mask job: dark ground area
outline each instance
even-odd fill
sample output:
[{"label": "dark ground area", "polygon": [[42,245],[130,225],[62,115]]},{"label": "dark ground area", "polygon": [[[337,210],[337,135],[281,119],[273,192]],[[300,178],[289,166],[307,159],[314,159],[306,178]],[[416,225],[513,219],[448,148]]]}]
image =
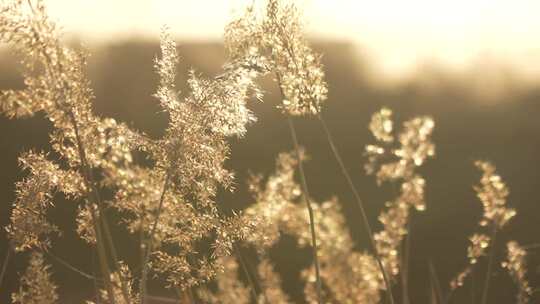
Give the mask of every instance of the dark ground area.
[{"label": "dark ground area", "polygon": [[[356,54],[352,45],[338,43],[325,43],[317,45],[324,55],[330,94],[323,113],[364,200],[373,226],[380,228],[376,218],[386,199],[391,197],[389,188],[378,188],[373,178],[364,174],[363,146],[372,140],[367,128],[371,114],[382,106],[392,107],[399,122],[417,115],[432,115],[436,123],[434,138],[437,150],[437,158],[428,161],[422,171],[427,181],[427,211],[413,215],[410,279],[412,303],[428,303],[429,279],[428,263],[432,261],[445,290],[448,282],[466,263],[467,236],[479,230],[478,223],[481,216],[481,206],[471,186],[478,182],[480,175],[473,165],[474,159],[492,160],[510,188],[509,205],[518,209],[518,214],[499,237],[497,257],[504,258],[506,240],[514,239],[524,245],[539,243],[540,198],[540,87],[524,92],[518,89],[508,102],[482,102],[455,85],[433,74],[429,86],[423,81],[413,81],[392,89],[382,89],[370,85],[366,73],[367,65]],[[89,73],[95,89],[97,112],[126,122],[154,136],[159,136],[168,122],[152,95],[158,82],[151,63],[158,52],[158,44],[147,42],[127,42],[107,46],[95,52],[90,59]],[[246,137],[232,142],[232,157],[228,164],[237,174],[237,193],[219,197],[225,208],[241,209],[253,202],[244,183],[248,173],[271,173],[277,153],[293,149],[285,118],[275,107],[278,97],[274,84],[267,80],[265,102],[250,105],[260,120],[249,128]],[[312,196],[321,201],[335,195],[339,197],[358,248],[367,249],[367,239],[361,225],[359,212],[332,156],[319,123],[313,119],[298,119],[299,137],[312,159],[306,164],[306,173]],[[47,149],[49,125],[43,119],[11,120],[1,117],[0,122],[0,227],[7,225],[14,194],[14,183],[24,177],[17,166],[17,154],[32,148],[38,150]],[[52,215],[64,230],[64,238],[56,241],[53,253],[90,272],[91,266],[90,250],[75,237],[73,213],[77,207],[59,199]],[[297,300],[303,292],[297,272],[309,263],[310,251],[296,248],[291,239],[285,238],[271,253],[283,278],[284,287]],[[191,66],[208,75],[216,74],[224,57],[222,46],[218,44],[180,45],[181,62],[179,82],[184,83],[186,69]],[[66,303],[80,303],[82,297],[90,298],[93,283],[50,260],[54,267],[54,278],[59,284]],[[496,267],[489,303],[514,303],[515,286],[500,267]],[[13,58],[4,52],[0,57],[0,89],[20,87],[21,83]],[[8,303],[9,294],[17,287],[16,277],[25,267],[25,256],[18,256],[9,267],[7,280],[0,290],[0,303]],[[533,286],[540,286],[540,249],[529,254],[529,278]],[[135,260],[135,241],[123,236],[119,253]],[[470,303],[470,284],[457,293],[453,303]],[[6,246],[5,233],[0,233],[0,258],[4,257]],[[476,293],[480,294],[481,276],[476,281]],[[478,274],[485,272],[485,263],[479,263]],[[540,298],[536,293],[532,303],[538,303]]]}]

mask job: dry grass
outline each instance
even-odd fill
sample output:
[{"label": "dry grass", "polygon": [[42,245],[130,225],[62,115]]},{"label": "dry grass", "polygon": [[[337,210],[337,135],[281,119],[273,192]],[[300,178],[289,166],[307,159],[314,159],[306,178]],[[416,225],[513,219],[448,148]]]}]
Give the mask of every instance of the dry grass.
[{"label": "dry grass", "polygon": [[[225,42],[229,57],[220,76],[207,78],[192,70],[189,75],[187,92],[180,92],[175,81],[179,57],[175,43],[164,27],[161,39],[161,53],[154,63],[160,80],[155,97],[170,118],[163,137],[155,139],[112,119],[96,116],[92,108],[93,94],[85,73],[86,54],[63,46],[55,24],[51,22],[41,1],[13,1],[4,3],[0,11],[0,38],[3,43],[9,43],[23,58],[25,89],[1,92],[0,111],[10,118],[22,118],[41,113],[55,126],[50,138],[51,153],[29,151],[21,154],[20,163],[29,176],[17,184],[17,195],[6,231],[10,241],[0,276],[0,285],[11,254],[32,251],[28,270],[22,274],[20,288],[11,295],[14,303],[59,303],[54,280],[54,271],[45,263],[50,258],[95,282],[95,296],[88,301],[99,303],[146,303],[152,301],[227,303],[290,303],[292,298],[283,291],[281,279],[268,254],[284,234],[293,236],[300,247],[311,248],[313,255],[312,264],[303,271],[305,301],[312,303],[381,303],[414,303],[408,293],[409,227],[412,212],[422,212],[428,207],[424,195],[426,182],[417,169],[435,155],[435,144],[431,141],[436,122],[426,116],[412,118],[397,129],[390,109],[384,108],[373,115],[369,128],[375,141],[365,147],[366,173],[373,175],[379,185],[387,183],[396,187],[395,197],[389,200],[378,218],[383,228],[376,232],[370,224],[358,190],[348,171],[321,112],[327,97],[327,87],[320,58],[303,38],[298,8],[284,1],[269,0],[266,7],[249,7],[243,16],[231,22],[225,30]],[[263,75],[274,75],[281,92],[280,108],[290,128],[294,152],[277,156],[275,172],[265,179],[259,176],[249,182],[256,202],[246,209],[229,216],[224,215],[216,198],[219,189],[234,190],[234,175],[224,164],[230,154],[229,139],[242,137],[257,117],[248,108],[248,103],[264,98],[258,82]],[[310,196],[303,164],[308,154],[300,145],[294,123],[295,116],[308,116],[318,120],[343,176],[355,198],[371,247],[369,253],[355,249],[337,198],[318,203]],[[469,262],[447,288],[442,288],[432,263],[432,303],[451,303],[453,291],[466,284],[479,259],[488,256],[488,268],[479,303],[490,303],[489,288],[492,270],[498,265],[494,252],[497,235],[517,213],[506,206],[507,187],[490,162],[480,161],[476,164],[483,174],[479,184],[474,188],[483,207],[483,217],[479,225],[486,233],[473,234],[467,253]],[[99,274],[88,274],[54,256],[50,251],[54,245],[52,236],[61,236],[62,230],[47,218],[49,208],[63,208],[54,202],[56,193],[61,193],[78,206],[78,213],[73,215],[78,235],[98,257]],[[504,267],[518,287],[517,303],[528,303],[532,290],[526,278],[526,251],[514,241],[510,241]],[[110,213],[114,210],[121,215],[120,223],[137,238],[140,255],[139,263],[128,263],[117,253],[110,227]],[[177,291],[178,300],[157,298],[146,285],[150,279]],[[258,263],[255,271],[246,265],[239,245],[251,248],[257,253]],[[144,156],[144,163],[134,160],[135,154]],[[396,298],[396,285],[403,292]]]}]

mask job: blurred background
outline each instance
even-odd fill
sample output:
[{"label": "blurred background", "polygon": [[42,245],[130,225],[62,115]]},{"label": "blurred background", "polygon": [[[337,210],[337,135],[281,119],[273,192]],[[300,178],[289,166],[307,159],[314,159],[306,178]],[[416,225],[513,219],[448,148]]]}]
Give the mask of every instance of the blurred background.
[{"label": "blurred background", "polygon": [[[379,187],[364,171],[363,147],[373,141],[367,128],[371,114],[383,106],[392,107],[398,124],[417,115],[431,115],[436,123],[434,138],[437,150],[436,158],[427,162],[421,171],[427,181],[427,211],[412,216],[410,275],[411,303],[429,303],[429,264],[431,260],[445,291],[450,279],[466,265],[466,250],[469,235],[480,230],[481,206],[472,188],[481,177],[472,164],[477,159],[493,161],[512,192],[507,203],[519,211],[498,239],[497,256],[504,259],[506,241],[514,239],[523,245],[540,244],[540,170],[540,38],[540,2],[530,0],[424,1],[340,1],[304,0],[297,3],[303,10],[307,33],[315,49],[322,53],[329,87],[329,99],[323,110],[323,114],[365,203],[372,225],[378,230],[377,216],[387,200],[395,196],[390,187]],[[47,2],[52,17],[63,27],[66,43],[85,46],[91,53],[88,70],[95,92],[95,111],[101,115],[113,117],[155,137],[162,135],[167,121],[152,95],[158,83],[152,64],[159,51],[158,36],[161,25],[167,23],[176,35],[181,57],[178,82],[185,88],[185,74],[192,67],[208,76],[218,75],[226,57],[221,41],[223,28],[249,1],[188,0],[132,1],[82,1],[52,0]],[[250,172],[266,174],[272,172],[276,155],[293,147],[284,116],[276,108],[279,96],[275,83],[269,78],[264,79],[265,102],[250,104],[258,119],[244,138],[232,140],[232,156],[227,166],[236,172],[237,191],[233,194],[220,194],[219,201],[227,210],[241,210],[253,202],[244,181]],[[336,195],[340,199],[358,250],[369,248],[357,208],[332,156],[319,123],[310,119],[298,119],[299,138],[311,157],[305,167],[312,196],[319,202]],[[17,165],[17,156],[28,149],[47,150],[50,125],[40,117],[23,120],[10,120],[0,117],[0,226],[7,226],[14,195],[14,183],[24,177]],[[76,207],[59,197],[52,215],[64,231],[63,237],[55,241],[53,253],[91,273],[91,253],[75,236],[73,216]],[[284,289],[300,302],[303,291],[298,271],[310,263],[310,250],[296,248],[293,238],[285,237],[271,254],[283,279]],[[54,276],[66,303],[79,303],[93,294],[92,282],[51,260],[54,267]],[[0,46],[0,89],[22,88],[22,79],[16,57],[6,46]],[[514,285],[501,267],[496,267],[490,303],[514,303]],[[25,257],[21,254],[9,265],[7,279],[0,288],[0,303],[9,303],[9,295],[17,286],[17,275],[25,269]],[[529,278],[533,286],[540,286],[540,249],[530,249],[529,254]],[[470,303],[472,293],[479,294],[483,278],[479,276],[473,289],[470,284],[456,293],[453,303]],[[121,238],[120,252],[129,260],[134,258],[136,239]],[[4,257],[7,242],[4,233],[0,233],[0,258]],[[171,295],[157,285],[152,287],[156,294]],[[480,262],[478,274],[484,273],[485,265]],[[536,291],[532,303],[540,301]],[[119,227],[115,233],[124,236]]]}]

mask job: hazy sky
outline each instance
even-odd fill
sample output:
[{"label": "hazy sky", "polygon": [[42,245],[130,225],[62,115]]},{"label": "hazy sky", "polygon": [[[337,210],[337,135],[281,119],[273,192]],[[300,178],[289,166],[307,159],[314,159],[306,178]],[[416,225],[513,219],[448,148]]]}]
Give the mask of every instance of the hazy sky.
[{"label": "hazy sky", "polygon": [[[408,74],[424,63],[435,63],[458,71],[478,62],[500,62],[519,69],[521,73],[540,77],[540,0],[396,0],[392,1],[386,0],[302,0],[297,2],[303,9],[308,33],[312,36],[321,36],[329,39],[350,40],[359,45],[377,65],[382,74]],[[62,0],[48,0],[51,15],[63,25],[66,34],[83,34],[82,40],[97,41],[116,39],[117,35],[157,37],[161,24],[167,23],[180,39],[220,39],[225,24],[236,13],[240,12],[244,4],[252,0]]]}]

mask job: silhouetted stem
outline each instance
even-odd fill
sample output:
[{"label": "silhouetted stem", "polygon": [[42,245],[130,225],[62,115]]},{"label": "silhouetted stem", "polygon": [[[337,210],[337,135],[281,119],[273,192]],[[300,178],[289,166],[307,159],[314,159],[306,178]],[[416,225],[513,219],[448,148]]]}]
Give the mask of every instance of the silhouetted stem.
[{"label": "silhouetted stem", "polygon": [[[318,303],[322,304],[322,297],[320,273],[317,252],[317,246],[315,228],[314,223],[313,212],[309,198],[309,194],[301,158],[299,147],[293,123],[289,113],[287,116],[290,129],[299,163],[299,169],[303,191],[303,197],[306,202],[310,220],[310,227],[312,240],[314,261],[316,270],[316,279]],[[283,100],[286,98],[282,85],[281,76],[278,71],[276,73],[278,85]],[[283,40],[285,47],[291,58],[296,58],[294,50],[286,40]],[[283,37],[287,37],[287,34],[282,27],[277,27]],[[298,72],[299,68],[296,61],[292,60]]]},{"label": "silhouetted stem", "polygon": [[410,245],[411,223],[411,219],[408,220],[407,227],[407,234],[405,238],[402,255],[401,268],[401,276],[400,274],[402,285],[402,304],[410,304],[409,293],[409,286],[408,282],[409,270]]},{"label": "silhouetted stem", "polygon": [[[92,252],[91,257],[91,259],[92,273],[95,279],[93,280],[94,286],[95,296],[96,302],[97,304],[101,304],[99,294],[100,296],[100,290],[98,282],[97,277],[95,270],[95,257],[94,252]],[[96,248],[91,248],[94,249]]]},{"label": "silhouetted stem", "polygon": [[492,274],[494,260],[495,250],[495,246],[497,231],[497,227],[494,223],[493,226],[492,230],[491,237],[492,242],[489,255],[488,266],[486,274],[484,286],[482,295],[481,304],[487,304],[488,295],[490,279]]},{"label": "silhouetted stem", "polygon": [[[93,209],[91,213],[96,235],[96,244],[98,247],[98,254],[103,273],[104,280],[107,286],[107,292],[112,302],[114,303],[114,293],[112,288],[112,284],[110,280],[110,269],[107,262],[107,253],[103,239],[103,233],[105,233],[105,238],[111,252],[112,260],[118,270],[120,266],[112,237],[103,209],[103,205],[97,189],[95,185],[95,180],[87,160],[83,142],[80,136],[77,121],[73,112],[69,112],[68,114],[72,122],[79,152],[79,156],[81,160],[81,166],[85,176],[86,185],[93,200],[98,209],[98,213],[97,215]],[[126,284],[120,275],[119,277],[122,293],[125,301],[129,303],[129,293]]]},{"label": "silhouetted stem", "polygon": [[140,283],[140,303],[143,304],[145,303],[146,289],[146,284],[148,272],[148,265],[149,257],[151,253],[152,249],[153,240],[158,224],[159,218],[161,214],[166,192],[168,188],[170,180],[170,176],[167,172],[165,179],[155,219],[152,225],[149,236],[149,241],[147,245],[146,243],[146,248],[143,261],[142,267],[142,271]]},{"label": "silhouetted stem", "polygon": [[[320,269],[318,260],[317,249],[317,244],[315,227],[313,211],[309,197],[309,192],[304,171],[302,159],[298,142],[297,137],[296,131],[292,119],[288,113],[287,115],[287,119],[295,150],[297,159],[299,164],[299,170],[301,182],[302,190],[302,195],[306,203],[308,211],[310,223],[310,228],[312,241],[313,255],[316,273],[316,286],[318,302],[320,304],[322,303],[322,285],[320,277]],[[281,76],[277,71],[276,74],[279,89],[281,94],[281,98],[285,99],[286,97],[282,87]]]},{"label": "silhouetted stem", "polygon": [[442,291],[439,279],[438,278],[436,270],[432,260],[429,260],[429,267],[430,275],[433,286],[433,287],[437,301],[437,303],[442,304],[444,303],[442,295]]},{"label": "silhouetted stem", "polygon": [[[103,277],[109,299],[114,304],[115,302],[114,292],[110,278],[110,269],[107,260],[107,256],[103,241],[103,238],[100,223],[100,215],[96,214],[94,208],[91,208],[91,215],[96,237],[96,244],[98,251],[98,256]],[[77,122],[75,116],[72,112],[68,112],[69,117],[73,126],[76,138],[80,161],[81,161],[81,169],[85,177],[85,182],[86,186],[89,191],[89,195],[93,202],[99,209],[100,205],[98,194],[93,182],[92,174],[88,165],[84,147],[79,131]],[[127,296],[125,301],[128,301]]]},{"label": "silhouetted stem", "polygon": [[471,295],[471,304],[475,304],[476,302],[476,293],[475,274],[475,270],[473,267],[470,274],[471,280],[471,289],[470,287]]},{"label": "silhouetted stem", "polygon": [[389,277],[385,269],[377,250],[375,241],[373,237],[372,229],[369,223],[368,219],[363,203],[353,182],[347,170],[336,146],[330,131],[328,128],[326,123],[320,114],[316,114],[321,124],[326,135],[327,140],[330,146],[334,156],[338,163],[342,173],[346,180],[349,187],[355,198],[357,204],[360,210],[365,229],[368,235],[373,252],[381,270],[386,287],[386,293],[389,301],[392,304],[396,303],[393,298]]},{"label": "silhouetted stem", "polygon": [[[255,302],[259,303],[257,296],[257,291],[261,291],[260,293],[263,297],[264,303],[268,303],[265,293],[262,290],[261,283],[258,277],[256,271],[252,276],[247,262],[244,258],[239,246],[233,241],[233,248],[235,255],[236,255],[242,269],[250,286],[250,291],[253,298]],[[219,207],[218,205],[218,212],[222,212]]]},{"label": "silhouetted stem", "polygon": [[2,267],[0,273],[0,288],[2,285],[3,279],[5,275],[7,268],[8,263],[9,265],[10,255],[11,257],[12,246],[8,244],[7,249],[2,265]]},{"label": "silhouetted stem", "polygon": [[[238,246],[234,242],[233,246],[238,259],[247,279],[248,283],[250,286],[251,294],[255,302],[258,302],[255,284],[251,276],[248,268],[245,262]],[[267,303],[266,298],[264,295],[265,303]]]},{"label": "silhouetted stem", "polygon": [[298,160],[301,183],[303,191],[302,192],[304,200],[305,200],[309,215],[311,236],[312,240],[313,254],[316,273],[316,279],[317,291],[318,303],[322,304],[322,298],[320,272],[317,250],[317,241],[315,228],[314,217],[312,206],[309,198],[310,196],[308,188],[304,171],[302,157],[298,143],[296,131],[291,117],[288,114],[287,118],[295,149],[297,158]]},{"label": "silhouetted stem", "polygon": [[98,278],[83,271],[72,265],[63,259],[48,251],[43,251],[44,253],[63,266],[75,272],[88,279],[93,280],[99,280]]},{"label": "silhouetted stem", "polygon": [[[104,280],[106,284],[110,300],[114,303],[115,302],[113,289],[110,279],[110,269],[108,265],[106,248],[103,242],[103,232],[100,227],[103,227],[105,231],[105,238],[107,239],[115,266],[119,269],[119,262],[117,258],[114,243],[103,210],[102,202],[100,197],[99,192],[95,186],[95,181],[89,164],[88,163],[83,142],[80,136],[78,125],[76,118],[72,111],[68,111],[68,115],[74,128],[81,165],[81,169],[85,177],[86,185],[90,195],[98,209],[98,215],[92,208],[92,219],[94,223],[96,235],[96,244],[98,247],[98,254],[104,277],[105,276]],[[121,285],[122,294],[126,303],[129,303],[129,293],[126,284],[120,275],[119,278]]]}]

